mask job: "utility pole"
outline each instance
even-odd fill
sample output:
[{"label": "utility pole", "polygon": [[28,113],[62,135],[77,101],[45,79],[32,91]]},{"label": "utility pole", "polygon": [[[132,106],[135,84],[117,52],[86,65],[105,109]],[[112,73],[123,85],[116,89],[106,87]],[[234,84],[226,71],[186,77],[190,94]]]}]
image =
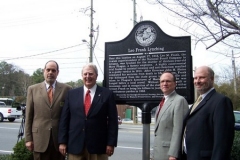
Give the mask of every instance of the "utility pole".
[{"label": "utility pole", "polygon": [[[198,96],[199,96],[199,93],[197,91],[195,87],[194,88],[194,101],[196,101]],[[198,67],[194,67],[193,73],[194,71],[193,75],[194,74],[197,68]]]},{"label": "utility pole", "polygon": [[233,76],[234,90],[235,94],[237,94],[237,90],[236,79],[236,72],[235,63],[235,59],[233,51],[232,52],[232,64],[233,72]]},{"label": "utility pole", "polygon": [[5,83],[3,87],[2,85],[2,96],[4,96],[4,95]]},{"label": "utility pole", "polygon": [[[137,24],[136,15],[136,0],[133,0],[133,27]],[[137,124],[138,122],[137,116],[138,116],[137,112],[137,108],[135,105],[133,108],[133,120],[134,124]]]},{"label": "utility pole", "polygon": [[[90,41],[88,41],[84,39],[82,39],[82,42],[86,42],[89,46],[89,54],[88,61],[89,63],[93,62],[93,58],[94,50],[98,37],[99,31],[99,24],[97,27],[97,29],[96,27],[98,33],[97,34],[95,41],[93,41],[93,36],[95,39],[94,34],[94,32],[96,32],[93,28],[93,15],[95,12],[93,8],[93,0],[89,1],[91,2],[90,7],[88,7],[84,9],[82,9],[82,11],[80,12],[82,12],[86,15],[90,17],[90,34],[89,32]],[[86,14],[87,10],[88,12],[90,8],[90,14]]]},{"label": "utility pole", "polygon": [[93,36],[93,0],[91,0],[91,2],[90,13],[91,11],[90,15],[91,13],[90,18],[90,35],[89,33],[90,41],[90,52],[89,61],[90,63],[93,62],[93,38],[92,40]]},{"label": "utility pole", "polygon": [[137,15],[136,12],[136,0],[133,0],[133,27],[137,24],[136,15]]}]

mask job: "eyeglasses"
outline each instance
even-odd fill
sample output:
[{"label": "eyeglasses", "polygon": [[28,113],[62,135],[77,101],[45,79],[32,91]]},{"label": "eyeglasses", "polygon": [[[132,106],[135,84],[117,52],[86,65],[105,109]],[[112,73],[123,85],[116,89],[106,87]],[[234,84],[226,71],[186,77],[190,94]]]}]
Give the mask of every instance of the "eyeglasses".
[{"label": "eyeglasses", "polygon": [[48,72],[52,71],[54,73],[58,70],[55,69],[44,69]]},{"label": "eyeglasses", "polygon": [[159,82],[162,83],[170,83],[174,81],[167,80],[163,80]]}]

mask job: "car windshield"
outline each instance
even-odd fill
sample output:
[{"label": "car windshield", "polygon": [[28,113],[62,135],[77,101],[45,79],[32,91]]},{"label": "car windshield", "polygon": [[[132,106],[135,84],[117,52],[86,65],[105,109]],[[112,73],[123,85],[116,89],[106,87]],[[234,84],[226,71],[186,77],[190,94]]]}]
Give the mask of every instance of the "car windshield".
[{"label": "car windshield", "polygon": [[4,102],[0,102],[0,106],[5,106],[6,104]]},{"label": "car windshield", "polygon": [[240,123],[240,112],[234,112],[235,120],[236,123]]}]

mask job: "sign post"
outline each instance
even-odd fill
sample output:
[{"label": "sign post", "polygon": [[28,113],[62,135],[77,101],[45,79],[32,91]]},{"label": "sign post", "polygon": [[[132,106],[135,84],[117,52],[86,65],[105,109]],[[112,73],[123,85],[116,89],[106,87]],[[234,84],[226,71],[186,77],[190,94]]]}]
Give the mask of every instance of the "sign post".
[{"label": "sign post", "polygon": [[149,160],[150,158],[150,132],[151,116],[151,110],[157,105],[155,105],[151,103],[144,103],[142,107],[142,117],[143,131],[143,135],[142,152],[142,160]]},{"label": "sign post", "polygon": [[111,90],[115,93],[115,99],[117,104],[127,104],[137,106],[142,110],[143,138],[143,160],[149,160],[150,152],[150,134],[151,110],[158,105],[163,95],[160,89],[159,78],[164,71],[171,71],[176,77],[177,84],[176,88],[176,92],[186,98],[189,103],[193,103],[194,99],[193,79],[192,76],[193,72],[192,67],[191,44],[191,40],[189,36],[179,37],[173,37],[166,34],[152,21],[142,21],[134,26],[134,27],[128,36],[122,40],[114,42],[106,42],[105,45],[104,80],[103,85]]}]

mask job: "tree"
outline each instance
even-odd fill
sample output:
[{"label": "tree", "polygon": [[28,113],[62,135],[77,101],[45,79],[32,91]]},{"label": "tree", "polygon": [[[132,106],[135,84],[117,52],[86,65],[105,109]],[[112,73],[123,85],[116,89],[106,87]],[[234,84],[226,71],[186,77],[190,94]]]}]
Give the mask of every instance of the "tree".
[{"label": "tree", "polygon": [[44,79],[43,70],[40,68],[39,68],[35,71],[34,72],[32,76],[31,76],[33,84],[39,83],[44,81]]},{"label": "tree", "polygon": [[234,107],[234,110],[240,110],[240,85],[239,87],[240,81],[240,72],[238,72],[239,68],[238,66],[237,69],[236,75],[237,76],[236,80],[237,88],[236,87],[237,93],[235,93],[234,83],[234,79],[233,72],[231,69],[231,67],[222,67],[221,69],[221,73],[216,74],[215,77],[215,83],[214,88],[220,93],[224,95],[225,95],[231,99]]},{"label": "tree", "polygon": [[[196,44],[201,41],[206,47],[208,49],[214,46],[219,43],[224,44],[220,46],[224,46],[226,48],[222,52],[223,55],[229,54],[232,49],[238,50],[236,53],[240,54],[240,45],[239,41],[240,37],[240,0],[220,0],[222,1],[214,0],[146,0],[150,3],[155,2],[159,4],[165,8],[172,13],[173,13],[174,17],[179,19],[179,21],[176,19],[172,23],[190,34],[195,38]],[[216,52],[220,53],[219,50]]]},{"label": "tree", "polygon": [[7,63],[7,62],[4,61],[0,63],[0,81],[1,79],[0,83],[2,92],[2,96],[8,95],[12,95],[13,94],[13,90],[12,87],[14,87],[14,84],[9,82],[14,79],[11,78],[13,78],[12,75],[15,71],[14,67],[13,66],[13,65]]},{"label": "tree", "polygon": [[[74,88],[80,87],[84,85],[83,82],[83,81],[84,80],[80,79],[75,82],[72,81],[65,83],[73,87]],[[97,81],[97,83],[96,81],[97,85],[102,86],[102,82]]]},{"label": "tree", "polygon": [[27,90],[28,86],[30,86],[32,83],[31,77],[27,74],[22,71],[21,71],[17,74],[18,90],[17,94],[18,92],[18,97],[16,97],[16,101],[20,103],[26,103]]},{"label": "tree", "polygon": [[80,79],[75,82],[71,81],[72,82],[67,82],[67,84],[68,84],[74,88],[80,87],[83,86],[83,81],[84,80]]},{"label": "tree", "polygon": [[233,104],[234,111],[235,110],[240,110],[240,96],[239,94],[235,94],[234,91],[233,84],[225,83],[223,84],[219,85],[221,86],[215,85],[214,87],[218,92],[224,95],[225,95],[230,98]]},{"label": "tree", "polygon": [[78,87],[83,86],[83,81],[84,80],[80,79],[76,82],[76,86]]},{"label": "tree", "polygon": [[0,85],[2,93],[2,96],[12,97],[21,96],[25,96],[26,92],[26,89],[31,83],[29,75],[23,72],[21,68],[18,67],[3,61],[3,62],[0,63]]},{"label": "tree", "polygon": [[71,86],[73,87],[71,88],[77,88],[76,83],[72,81],[65,83]]}]

